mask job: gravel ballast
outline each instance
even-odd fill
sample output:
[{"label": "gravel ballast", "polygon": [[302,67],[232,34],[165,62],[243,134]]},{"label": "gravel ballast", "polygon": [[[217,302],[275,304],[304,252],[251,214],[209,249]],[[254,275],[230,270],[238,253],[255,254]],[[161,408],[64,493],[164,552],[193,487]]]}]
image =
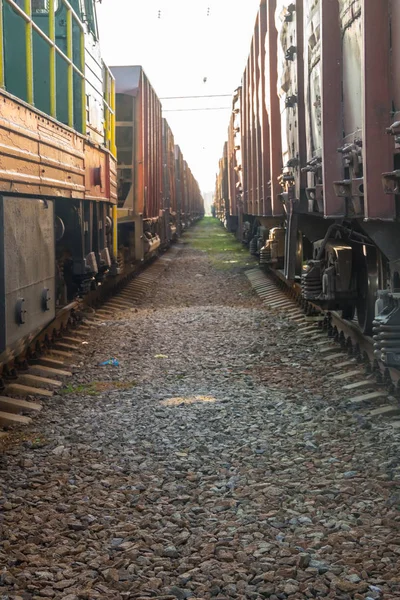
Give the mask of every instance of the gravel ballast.
[{"label": "gravel ballast", "polygon": [[[187,233],[180,248],[170,252],[166,270],[153,287],[152,294],[132,308],[91,329],[89,343],[74,357],[73,378],[64,392],[50,400],[32,426],[10,437],[0,457],[0,600],[35,600],[50,598],[67,600],[155,598],[168,600],[192,598],[285,599],[321,598],[368,600],[400,599],[400,436],[383,421],[371,421],[364,411],[350,409],[342,390],[330,379],[334,372],[292,322],[265,309],[252,291],[243,271],[254,266],[222,229],[206,220]],[[230,249],[207,250],[206,236],[226,241]],[[108,358],[117,358],[119,367],[97,365]]]}]

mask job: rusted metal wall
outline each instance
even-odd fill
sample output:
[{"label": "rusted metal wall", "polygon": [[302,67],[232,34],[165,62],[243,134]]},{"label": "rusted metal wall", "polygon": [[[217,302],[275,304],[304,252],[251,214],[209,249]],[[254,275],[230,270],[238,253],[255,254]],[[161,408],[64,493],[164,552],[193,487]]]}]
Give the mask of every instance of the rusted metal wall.
[{"label": "rusted metal wall", "polygon": [[250,198],[251,176],[251,171],[248,167],[251,161],[250,151],[249,136],[250,135],[249,130],[248,107],[249,102],[248,93],[247,66],[242,79],[242,111],[241,120],[242,142],[243,170],[243,202],[244,208],[243,210],[245,214],[251,214],[252,211]]},{"label": "rusted metal wall", "polygon": [[141,90],[143,119],[144,163],[144,207],[143,214],[148,217],[154,218],[159,216],[159,212],[161,208],[162,184],[162,111],[161,104],[156,94],[143,70],[142,69],[141,80]]},{"label": "rusted metal wall", "polygon": [[180,147],[175,144],[175,170],[174,174],[175,180],[176,211],[181,214],[184,222],[200,216],[204,215],[204,205],[199,186],[182,154]]},{"label": "rusted metal wall", "polygon": [[175,175],[175,150],[174,137],[172,131],[167,122],[166,119],[163,119],[163,208],[170,210],[172,214],[175,214],[177,210],[176,186]]},{"label": "rusted metal wall", "polygon": [[276,8],[276,26],[278,33],[277,67],[278,71],[278,92],[280,99],[281,121],[282,160],[284,183],[284,188],[287,192],[290,188],[289,200],[301,201],[306,179],[302,170],[306,162],[305,112],[303,35],[304,31],[303,13],[304,3],[300,2],[293,3],[286,0],[278,0]]},{"label": "rusted metal wall", "polygon": [[[139,65],[134,67],[113,67],[112,71],[116,80],[117,104],[117,147],[120,139],[131,139],[121,135],[122,129],[133,130],[133,139],[129,142],[133,145],[131,172],[132,186],[124,201],[124,208],[131,209],[137,214],[141,214],[146,218],[157,218],[161,209],[162,195],[162,175],[163,171],[162,154],[162,109],[161,104],[144,71]],[[122,117],[118,106],[122,106],[121,97],[130,97],[133,105],[133,111],[131,119],[127,121],[124,115]],[[119,152],[119,179],[124,176],[127,166],[121,162],[121,152]]]},{"label": "rusted metal wall", "polygon": [[235,188],[230,195],[234,210],[233,215],[237,215],[242,214],[243,208],[243,172],[242,143],[241,116],[242,88],[240,87],[237,91],[233,100],[233,119],[232,123],[233,129],[233,146],[232,169],[234,171],[234,175],[232,175],[232,184]]},{"label": "rusted metal wall", "polygon": [[268,217],[282,215],[282,207],[277,200],[278,192],[278,177],[281,171],[280,113],[277,84],[277,33],[275,23],[275,1],[262,0],[257,17],[248,60],[243,76],[238,108],[241,115],[237,119],[241,133],[240,150],[240,161],[242,168],[240,179],[243,192],[241,196],[243,214],[264,216]]},{"label": "rusted metal wall", "polygon": [[225,222],[230,209],[229,190],[228,156],[228,144],[224,144],[223,157],[219,160],[218,171],[216,177],[216,183],[214,199],[214,203],[217,217],[223,222]]},{"label": "rusted metal wall", "polygon": [[183,156],[179,146],[175,144],[175,185],[176,195],[177,211],[184,214],[185,207],[184,184],[183,161]]},{"label": "rusted metal wall", "polygon": [[[394,195],[385,195],[382,184],[382,173],[393,170],[393,148],[386,131],[390,124],[395,87],[391,84],[390,10],[396,6],[395,1],[351,0],[309,0],[293,3],[279,0],[276,15],[281,48],[278,63],[281,75],[281,108],[286,105],[285,117],[286,123],[282,128],[283,163],[295,183],[295,199],[299,202],[298,212],[319,214],[329,218],[345,216],[363,219],[393,219],[395,215]],[[295,46],[294,60],[288,60],[289,43]],[[393,59],[391,69],[395,72],[397,60]],[[308,173],[306,182],[303,177],[304,167]],[[301,204],[305,191],[308,202]]]},{"label": "rusted metal wall", "polygon": [[233,216],[237,216],[238,206],[237,190],[238,178],[236,164],[235,137],[235,112],[233,111],[230,119],[228,131],[227,154],[228,184],[228,192],[229,214]]},{"label": "rusted metal wall", "polygon": [[[326,218],[349,217],[370,220],[392,220],[396,217],[395,193],[400,186],[399,166],[400,136],[400,44],[397,33],[400,27],[400,4],[394,0],[261,0],[247,62],[243,73],[239,114],[242,196],[233,193],[233,177],[230,188],[230,213],[236,214],[240,198],[244,214],[260,216],[278,216],[284,213],[309,214]],[[231,120],[229,132],[229,156],[233,157],[233,125]]]},{"label": "rusted metal wall", "polygon": [[10,96],[5,91],[0,91],[1,112],[0,117],[0,192],[37,195],[116,202],[116,176],[115,159],[106,149],[93,145],[83,136],[40,113],[23,103]]},{"label": "rusted metal wall", "polygon": [[220,159],[218,165],[218,171],[216,175],[214,198],[215,216],[222,221],[223,221],[225,217],[225,212],[223,204],[222,192],[222,188],[221,184],[222,180],[222,171],[223,159]]},{"label": "rusted metal wall", "polygon": [[189,202],[190,218],[192,219],[203,215],[204,213],[203,198],[202,198],[199,186],[190,168],[187,165],[188,194],[189,196]]}]

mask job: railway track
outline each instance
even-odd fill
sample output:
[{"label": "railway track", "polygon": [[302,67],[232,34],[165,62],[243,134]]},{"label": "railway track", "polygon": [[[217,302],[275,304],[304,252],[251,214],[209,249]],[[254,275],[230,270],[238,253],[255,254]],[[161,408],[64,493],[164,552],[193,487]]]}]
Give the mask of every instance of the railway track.
[{"label": "railway track", "polygon": [[302,298],[299,284],[289,285],[279,272],[266,272],[256,268],[246,272],[248,279],[265,306],[288,318],[296,324],[299,334],[306,337],[318,347],[322,367],[346,397],[347,403],[354,408],[362,410],[371,418],[385,418],[394,428],[400,428],[400,405],[399,401],[400,373],[397,369],[389,369],[374,357],[373,339],[363,334],[354,322],[343,319],[339,313],[324,311],[316,305]]},{"label": "railway track", "polygon": [[180,251],[182,246],[178,244],[170,248],[167,252],[138,272],[112,295],[102,300],[99,308],[93,308],[94,301],[100,303],[99,298],[92,296],[89,302],[75,302],[62,309],[53,322],[47,327],[25,348],[9,362],[0,364],[0,438],[6,436],[8,431],[18,426],[30,424],[34,415],[41,411],[43,399],[51,399],[72,375],[71,364],[75,355],[85,350],[90,341],[90,331],[108,320],[115,320],[124,311],[134,308],[150,290],[161,274]]},{"label": "railway track", "polygon": [[[93,307],[98,298],[92,297],[90,303],[74,303],[65,308],[53,323],[38,336],[27,349],[13,360],[12,365],[0,365],[3,369],[0,392],[0,439],[15,427],[30,424],[34,415],[41,411],[43,399],[51,399],[73,375],[71,364],[77,353],[84,352],[90,341],[91,330],[105,322],[119,318],[122,312],[134,308],[150,290],[157,279],[181,249],[181,244],[171,247],[168,252],[139,272],[113,295],[103,299],[99,308]],[[400,428],[400,405],[397,400],[400,386],[400,372],[395,369],[388,369],[374,358],[373,338],[365,337],[354,322],[345,320],[338,313],[324,311],[319,307],[301,298],[300,288],[297,284],[290,286],[279,272],[268,272],[255,268],[246,272],[248,279],[265,306],[291,320],[296,326],[299,334],[306,337],[318,347],[322,367],[347,397],[348,404],[366,411],[372,418],[381,417],[388,419],[393,427]]]}]

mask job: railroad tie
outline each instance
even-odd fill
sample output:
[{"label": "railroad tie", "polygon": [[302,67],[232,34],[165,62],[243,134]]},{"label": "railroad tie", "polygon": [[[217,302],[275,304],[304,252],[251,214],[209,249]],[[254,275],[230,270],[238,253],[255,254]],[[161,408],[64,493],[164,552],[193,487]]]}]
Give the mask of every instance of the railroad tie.
[{"label": "railroad tie", "polygon": [[28,369],[28,373],[36,374],[51,375],[55,377],[72,377],[72,372],[64,370],[46,366],[44,365],[30,365]]},{"label": "railroad tie", "polygon": [[333,354],[325,355],[321,358],[325,361],[327,361],[336,360],[340,358],[343,358],[343,352],[339,352]]},{"label": "railroad tie", "polygon": [[358,363],[357,362],[354,358],[350,358],[345,361],[341,363],[336,364],[335,367],[336,368],[345,368],[350,367]]},{"label": "railroad tie", "polygon": [[96,315],[103,317],[103,316],[108,317],[113,317],[115,313],[113,311],[105,309],[98,309],[100,310],[96,311]]},{"label": "railroad tie", "polygon": [[278,308],[282,306],[293,306],[293,303],[291,299],[287,298],[283,298],[282,300],[275,302],[274,301],[272,305],[277,308]]},{"label": "railroad tie", "polygon": [[318,331],[318,329],[316,325],[307,325],[306,327],[302,327],[298,329],[298,333],[303,334],[309,334],[307,333]]},{"label": "railroad tie", "polygon": [[400,406],[394,405],[384,405],[380,407],[375,409],[374,409],[369,412],[369,416],[374,417],[387,417],[396,416],[400,414]]},{"label": "railroad tie", "polygon": [[307,322],[320,322],[324,321],[325,317],[323,316],[306,316],[304,317]]},{"label": "railroad tie", "polygon": [[52,356],[58,357],[62,359],[69,359],[73,358],[73,354],[71,352],[63,351],[65,350],[60,350],[53,348],[51,349],[49,349],[48,354]]},{"label": "railroad tie", "polygon": [[377,399],[386,398],[389,394],[388,392],[381,390],[379,391],[371,392],[367,394],[363,395],[360,395],[349,399],[348,401],[353,404],[361,404],[361,403]]},{"label": "railroad tie", "polygon": [[0,423],[3,425],[26,425],[31,423],[32,419],[29,417],[17,414],[0,411]]},{"label": "railroad tie", "polygon": [[42,405],[38,403],[15,398],[0,396],[0,410],[9,412],[13,413],[28,412],[38,412],[42,409]]},{"label": "railroad tie", "polygon": [[333,346],[329,345],[325,346],[327,347],[320,347],[319,349],[319,353],[321,354],[325,354],[331,352],[335,350],[337,350],[337,348]]},{"label": "railroad tie", "polygon": [[79,346],[63,342],[64,341],[59,341],[55,342],[54,347],[57,350],[66,351],[68,352],[73,351],[73,352],[79,349]]},{"label": "railroad tie", "polygon": [[280,292],[268,292],[270,293],[257,292],[259,296],[263,299],[269,299],[282,298],[282,293]]},{"label": "railroad tie", "polygon": [[7,394],[20,396],[24,397],[29,396],[35,396],[52,397],[55,393],[52,391],[47,389],[29,386],[17,383],[11,383],[6,385],[5,390]]},{"label": "railroad tie", "polygon": [[118,301],[111,301],[107,303],[107,307],[111,309],[119,310],[123,310],[132,308],[132,304],[130,302]]},{"label": "railroad tie", "polygon": [[42,357],[36,361],[35,362],[33,366],[35,365],[40,366],[48,367],[57,369],[64,366],[66,361],[59,359],[47,357]]},{"label": "railroad tie", "polygon": [[364,375],[364,371],[359,370],[361,369],[355,369],[357,370],[352,370],[347,372],[332,376],[332,380],[335,381],[340,381],[359,375]]},{"label": "railroad tie", "polygon": [[34,387],[37,383],[39,387],[42,386],[48,386],[58,388],[63,386],[62,382],[57,380],[48,378],[42,377],[28,373],[20,372],[18,375],[18,381],[24,384],[29,384]]},{"label": "railroad tie", "polygon": [[82,344],[82,341],[86,341],[84,340],[88,337],[87,336],[83,337],[76,337],[64,336],[61,341],[73,344]]},{"label": "railroad tie", "polygon": [[343,386],[343,390],[350,391],[350,390],[359,389],[359,388],[373,386],[375,382],[371,380],[363,380],[358,382],[357,382]]}]

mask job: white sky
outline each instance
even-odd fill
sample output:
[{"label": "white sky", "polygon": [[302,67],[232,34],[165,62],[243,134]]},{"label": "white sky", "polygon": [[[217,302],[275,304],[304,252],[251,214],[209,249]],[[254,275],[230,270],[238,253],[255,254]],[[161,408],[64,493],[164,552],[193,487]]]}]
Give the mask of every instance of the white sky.
[{"label": "white sky", "polygon": [[[240,83],[249,52],[255,21],[260,0],[104,0],[98,5],[98,13],[102,51],[105,62],[109,65],[142,65],[159,97],[199,95],[208,94],[232,94]],[[229,108],[220,111],[164,112],[174,134],[203,192],[213,190],[218,163],[227,134],[230,112]],[[231,97],[190,100],[162,100],[164,110],[180,108],[231,107]]]}]

